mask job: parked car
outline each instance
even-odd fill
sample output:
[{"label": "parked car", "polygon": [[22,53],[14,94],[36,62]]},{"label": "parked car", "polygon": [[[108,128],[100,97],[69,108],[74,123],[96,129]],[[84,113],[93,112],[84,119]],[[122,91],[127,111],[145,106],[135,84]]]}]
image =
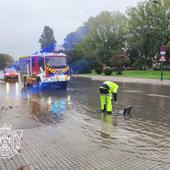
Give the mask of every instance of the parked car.
[{"label": "parked car", "polygon": [[18,81],[18,73],[16,69],[14,68],[5,68],[4,71],[4,80],[6,81],[10,79],[13,79]]}]

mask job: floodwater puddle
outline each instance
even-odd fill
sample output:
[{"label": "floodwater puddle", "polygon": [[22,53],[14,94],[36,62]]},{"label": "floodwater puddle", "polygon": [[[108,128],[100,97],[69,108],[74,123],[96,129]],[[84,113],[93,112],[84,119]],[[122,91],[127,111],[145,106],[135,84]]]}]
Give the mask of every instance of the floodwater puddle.
[{"label": "floodwater puddle", "polygon": [[[163,87],[159,85],[152,85],[123,83],[119,83],[120,89],[118,93],[118,104],[113,103],[113,115],[105,115],[100,112],[100,101],[98,88],[102,82],[98,81],[92,81],[88,79],[76,79],[72,79],[67,90],[53,90],[39,91],[32,89],[23,89],[21,82],[13,83],[0,83],[0,87],[1,91],[0,95],[7,98],[13,98],[17,103],[10,104],[8,109],[11,110],[15,108],[15,104],[17,104],[17,107],[28,112],[31,118],[26,124],[33,121],[51,125],[56,124],[60,124],[64,125],[69,122],[67,128],[77,131],[85,136],[89,140],[93,142],[101,147],[118,149],[124,152],[134,152],[139,155],[144,157],[150,154],[150,158],[155,161],[159,161],[168,162],[168,157],[170,146],[170,134],[169,130],[170,124],[170,90],[168,86]],[[130,105],[132,106],[131,117],[127,118],[123,117],[123,109]],[[15,121],[22,117],[18,114]],[[5,110],[2,104],[1,109]],[[24,101],[25,105],[22,105]]]}]

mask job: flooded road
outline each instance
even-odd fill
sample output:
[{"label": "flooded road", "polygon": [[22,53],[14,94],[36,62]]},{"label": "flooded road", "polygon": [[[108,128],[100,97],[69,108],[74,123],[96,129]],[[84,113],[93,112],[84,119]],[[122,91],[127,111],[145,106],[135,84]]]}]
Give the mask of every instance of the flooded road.
[{"label": "flooded road", "polygon": [[[105,115],[100,112],[99,93],[98,89],[101,83],[100,81],[93,81],[89,79],[81,78],[73,78],[69,84],[67,91],[54,89],[52,90],[46,90],[40,91],[36,89],[24,89],[21,82],[0,82],[0,95],[3,100],[1,103],[1,111],[5,112],[2,104],[8,102],[8,109],[17,109],[15,114],[6,117],[1,114],[1,122],[7,119],[11,119],[10,123],[19,128],[26,129],[38,126],[46,125],[51,126],[55,125],[59,128],[66,126],[74,131],[78,126],[80,135],[86,136],[89,141],[104,149],[113,149],[118,151],[122,154],[134,154],[136,158],[148,161],[154,162],[159,169],[162,167],[167,167],[170,163],[170,86],[140,84],[124,83],[119,83],[120,87],[118,94],[118,104],[113,106],[113,115]],[[132,106],[131,115],[130,117],[124,117],[122,113],[124,108],[130,105]],[[73,119],[75,124],[71,124]],[[79,126],[76,125],[78,121]]]}]

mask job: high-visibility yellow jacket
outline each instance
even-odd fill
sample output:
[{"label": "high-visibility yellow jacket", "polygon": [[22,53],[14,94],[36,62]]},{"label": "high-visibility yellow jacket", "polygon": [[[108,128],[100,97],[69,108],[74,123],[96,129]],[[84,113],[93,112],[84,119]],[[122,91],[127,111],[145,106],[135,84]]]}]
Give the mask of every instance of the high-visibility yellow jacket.
[{"label": "high-visibility yellow jacket", "polygon": [[109,85],[109,90],[113,93],[117,93],[119,86],[119,85],[115,83],[110,81],[107,81],[103,83],[106,84],[108,87]]}]

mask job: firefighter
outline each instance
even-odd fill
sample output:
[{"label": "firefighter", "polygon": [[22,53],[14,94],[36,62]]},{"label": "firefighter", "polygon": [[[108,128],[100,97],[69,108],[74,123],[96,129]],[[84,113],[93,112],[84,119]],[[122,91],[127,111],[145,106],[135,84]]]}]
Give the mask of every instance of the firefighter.
[{"label": "firefighter", "polygon": [[107,81],[105,82],[101,85],[99,89],[100,91],[101,108],[102,113],[103,112],[107,111],[108,114],[111,114],[112,112],[112,102],[114,98],[114,102],[118,103],[117,102],[117,93],[119,86],[119,85],[115,83],[110,81]]}]

